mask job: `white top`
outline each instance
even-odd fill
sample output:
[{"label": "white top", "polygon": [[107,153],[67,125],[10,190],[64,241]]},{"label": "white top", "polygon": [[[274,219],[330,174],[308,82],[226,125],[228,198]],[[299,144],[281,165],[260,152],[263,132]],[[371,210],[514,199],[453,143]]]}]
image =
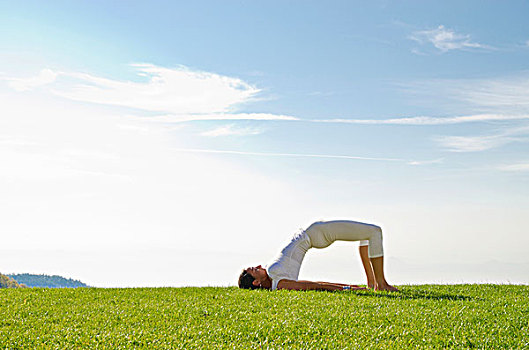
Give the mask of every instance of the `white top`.
[{"label": "white top", "polygon": [[298,278],[301,265],[306,253],[312,246],[310,239],[306,233],[306,231],[302,231],[295,235],[289,244],[285,247],[271,264],[267,268],[268,275],[272,281],[272,290],[276,290],[279,281],[283,279],[293,280],[297,280]]}]

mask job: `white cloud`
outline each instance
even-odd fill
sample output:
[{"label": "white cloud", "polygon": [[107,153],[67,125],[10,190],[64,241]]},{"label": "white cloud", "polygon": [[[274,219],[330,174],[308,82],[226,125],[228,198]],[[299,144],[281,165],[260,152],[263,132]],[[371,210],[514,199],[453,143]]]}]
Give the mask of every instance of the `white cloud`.
[{"label": "white cloud", "polygon": [[18,91],[27,91],[39,86],[48,85],[48,90],[52,93],[72,100],[102,104],[113,105],[172,114],[199,114],[232,112],[238,105],[249,101],[261,90],[245,82],[240,79],[202,71],[195,71],[183,66],[175,68],[166,68],[148,64],[132,64],[138,75],[147,79],[140,82],[115,80],[78,72],[53,71],[49,69],[42,70],[38,76],[30,78],[22,78],[4,77],[10,86]]},{"label": "white cloud", "polygon": [[139,82],[112,80],[83,73],[61,73],[81,82],[65,88],[54,89],[54,94],[74,100],[121,106],[174,114],[188,114],[221,113],[231,111],[238,105],[248,101],[261,90],[239,79],[201,71],[193,71],[185,67],[169,68],[160,67],[150,64],[133,64],[132,66],[139,72],[138,74],[147,78],[147,82]]},{"label": "white cloud", "polygon": [[408,117],[384,119],[331,119],[313,120],[314,122],[337,123],[364,124],[384,124],[407,125],[438,125],[455,124],[473,122],[502,121],[519,120],[529,119],[529,115],[512,115],[490,114],[478,114],[476,115],[448,117],[434,117],[426,116]]},{"label": "white cloud", "polygon": [[524,70],[510,76],[496,77],[481,79],[438,79],[423,81],[417,81],[398,85],[402,88],[403,92],[409,95],[413,104],[424,104],[430,106],[434,105],[440,110],[445,110],[449,113],[455,112],[469,114],[515,116],[525,115],[529,114],[529,73]]},{"label": "white cloud", "polygon": [[489,109],[508,110],[527,112],[529,111],[529,78],[526,73],[520,76],[509,78],[489,79],[485,80],[467,81],[455,81],[447,86],[448,93],[460,100],[474,105]]},{"label": "white cloud", "polygon": [[444,159],[443,158],[439,158],[437,159],[421,161],[409,161],[408,164],[411,165],[424,165],[435,164],[439,164],[443,163]]},{"label": "white cloud", "polygon": [[492,47],[471,41],[470,35],[457,33],[451,29],[446,28],[442,25],[441,25],[435,29],[431,30],[417,31],[411,34],[409,38],[422,44],[429,42],[442,52],[446,52],[452,50],[477,49],[481,49],[485,48],[489,49]]},{"label": "white cloud", "polygon": [[498,147],[511,142],[515,140],[511,138],[495,135],[491,136],[445,136],[437,137],[436,139],[440,145],[446,148],[450,151],[457,152],[471,152],[482,151]]},{"label": "white cloud", "polygon": [[256,135],[260,134],[264,131],[258,128],[252,127],[238,127],[235,125],[231,124],[229,125],[224,125],[211,130],[200,133],[201,136],[213,137],[226,136],[239,136]]},{"label": "white cloud", "polygon": [[439,136],[434,138],[441,146],[446,148],[450,151],[455,152],[470,152],[483,151],[499,147],[512,142],[525,142],[529,140],[524,136],[529,134],[529,127],[523,125],[522,127],[514,128],[503,131],[503,132],[491,135],[467,136]]},{"label": "white cloud", "polygon": [[345,155],[319,154],[291,153],[258,152],[240,151],[227,150],[207,149],[194,149],[181,148],[173,150],[180,152],[193,153],[207,153],[222,154],[245,155],[255,156],[274,157],[295,157],[320,158],[345,159],[357,160],[378,161],[401,162],[406,162],[406,160],[398,158],[368,157]]},{"label": "white cloud", "polygon": [[136,109],[161,114],[146,118],[141,111],[129,116],[130,118],[171,123],[198,120],[298,120],[293,116],[264,113],[239,113],[235,110],[241,105],[256,99],[261,90],[237,78],[201,71],[194,71],[186,67],[166,68],[148,64],[132,64],[138,75],[147,79],[142,82],[115,80],[79,72],[53,71],[49,69],[42,70],[38,76],[30,78],[4,77],[0,79],[6,81],[10,87],[18,91],[28,91],[39,86],[45,86],[48,93],[71,100]]},{"label": "white cloud", "polygon": [[293,116],[264,113],[218,113],[214,114],[193,114],[171,115],[165,115],[146,117],[130,116],[131,119],[154,122],[165,123],[177,123],[198,120],[270,120],[277,120],[292,121],[299,120],[299,118]]},{"label": "white cloud", "polygon": [[524,172],[529,171],[529,162],[519,162],[521,163],[517,163],[499,166],[498,169],[503,171],[512,172]]},{"label": "white cloud", "polygon": [[256,99],[261,90],[239,79],[208,72],[192,70],[184,66],[173,68],[158,67],[152,64],[131,64],[137,72],[137,76],[142,77],[144,81],[134,81],[116,80],[79,72],[53,71],[49,69],[42,70],[39,75],[31,78],[1,77],[9,86],[17,91],[29,91],[39,86],[45,86],[47,92],[70,100],[137,109],[131,117],[138,117],[146,114],[139,111],[160,114],[149,117],[149,121],[178,122],[198,120],[298,120],[293,116],[264,113],[237,113],[237,108]]},{"label": "white cloud", "polygon": [[4,78],[8,83],[8,85],[17,91],[26,91],[34,89],[34,88],[52,83],[57,79],[58,73],[53,71],[50,69],[42,69],[38,75],[33,77],[25,78]]},{"label": "white cloud", "polygon": [[32,146],[36,145],[36,143],[32,141],[30,141],[22,137],[15,137],[4,135],[5,136],[0,136],[0,145],[9,146]]},{"label": "white cloud", "polygon": [[426,56],[428,54],[416,48],[414,48],[410,51],[414,54],[422,56]]},{"label": "white cloud", "polygon": [[335,95],[335,92],[331,91],[315,91],[307,93],[307,96],[313,96],[322,97],[326,97]]}]

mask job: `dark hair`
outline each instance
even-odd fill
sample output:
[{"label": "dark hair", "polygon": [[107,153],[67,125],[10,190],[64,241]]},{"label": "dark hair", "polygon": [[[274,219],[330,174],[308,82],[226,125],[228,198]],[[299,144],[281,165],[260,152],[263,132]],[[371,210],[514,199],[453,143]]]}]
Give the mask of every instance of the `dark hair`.
[{"label": "dark hair", "polygon": [[259,286],[255,286],[252,282],[256,279],[244,270],[243,270],[239,277],[239,278],[238,282],[239,288],[248,289],[256,289],[260,288]]}]

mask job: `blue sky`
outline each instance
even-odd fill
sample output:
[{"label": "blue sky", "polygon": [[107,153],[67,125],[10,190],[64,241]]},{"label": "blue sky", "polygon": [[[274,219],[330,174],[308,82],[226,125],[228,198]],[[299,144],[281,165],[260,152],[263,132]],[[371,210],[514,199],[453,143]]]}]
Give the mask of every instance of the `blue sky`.
[{"label": "blue sky", "polygon": [[[233,284],[238,270],[248,264],[269,262],[294,230],[321,219],[346,218],[377,223],[384,227],[389,272],[395,283],[485,281],[529,283],[527,213],[529,209],[529,27],[527,2],[369,2],[161,2],[23,2],[0,2],[0,137],[2,232],[10,248],[1,248],[10,261],[0,268],[2,272],[61,273],[101,286]],[[355,249],[338,244],[331,249],[309,253],[301,277],[363,282]],[[196,273],[213,264],[221,271],[214,277],[203,277]],[[151,277],[143,282],[133,279],[138,269]],[[259,246],[249,253],[248,244]],[[101,261],[96,269],[89,261]]]}]

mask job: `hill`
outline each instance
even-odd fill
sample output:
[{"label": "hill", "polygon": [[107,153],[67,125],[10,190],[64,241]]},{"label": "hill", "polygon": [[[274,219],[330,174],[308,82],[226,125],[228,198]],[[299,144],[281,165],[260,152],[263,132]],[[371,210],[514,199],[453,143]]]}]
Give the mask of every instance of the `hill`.
[{"label": "hill", "polygon": [[236,288],[135,288],[113,289],[108,288],[48,289],[0,289],[0,348],[76,348],[253,349],[259,348],[282,349],[286,348],[305,349],[416,349],[476,348],[481,349],[528,349],[529,286],[515,285],[417,285],[413,286],[400,286],[401,292],[394,293],[363,291],[337,292],[240,290]]},{"label": "hill", "polygon": [[23,273],[25,274],[12,274],[6,275],[17,281],[19,284],[22,283],[28,287],[60,288],[69,288],[90,287],[82,282],[78,280],[74,280],[69,278],[65,278],[57,275],[51,275],[40,274],[42,275]]},{"label": "hill", "polygon": [[17,281],[10,277],[6,275],[0,273],[0,288],[18,288],[25,287],[25,285],[20,285]]}]

